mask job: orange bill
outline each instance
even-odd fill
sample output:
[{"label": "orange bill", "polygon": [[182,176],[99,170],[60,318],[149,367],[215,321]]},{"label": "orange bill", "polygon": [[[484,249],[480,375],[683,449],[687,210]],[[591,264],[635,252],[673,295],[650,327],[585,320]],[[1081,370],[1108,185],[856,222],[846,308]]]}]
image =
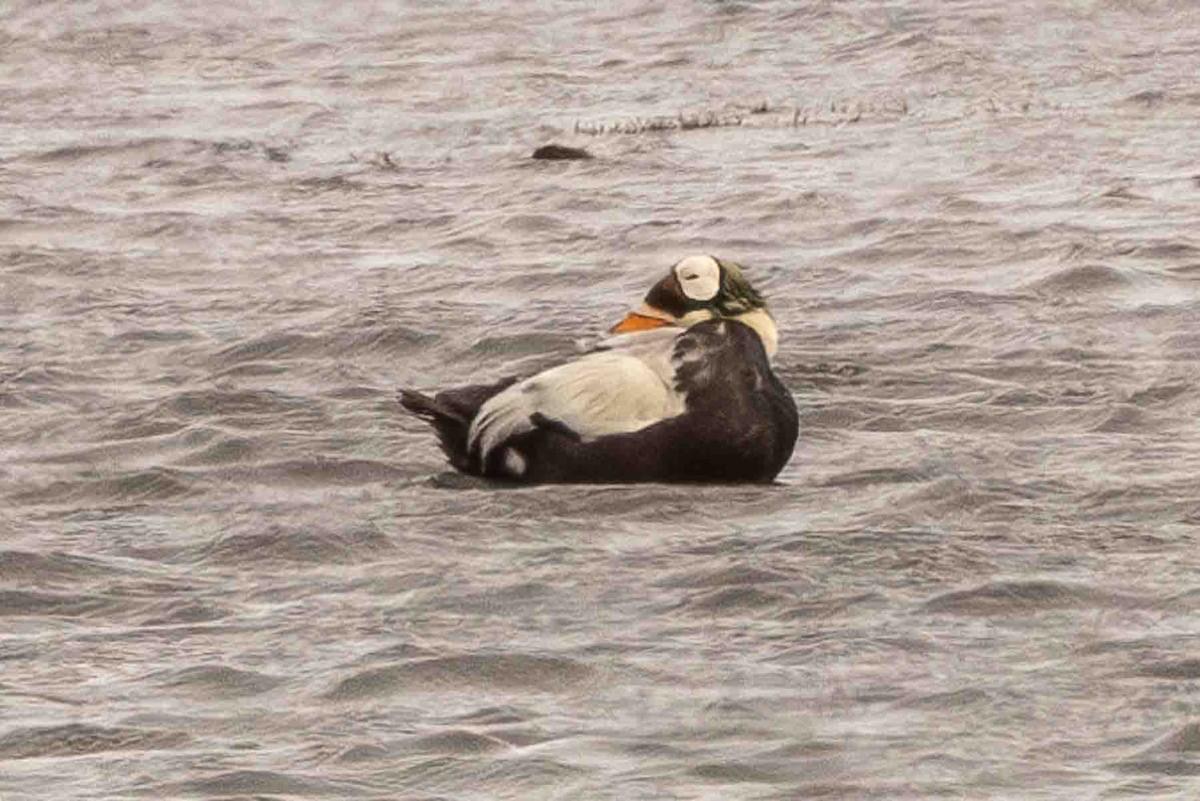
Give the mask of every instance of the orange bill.
[{"label": "orange bill", "polygon": [[615,334],[628,333],[650,330],[670,325],[669,321],[663,319],[634,312],[630,312],[624,319],[610,329],[609,333]]}]

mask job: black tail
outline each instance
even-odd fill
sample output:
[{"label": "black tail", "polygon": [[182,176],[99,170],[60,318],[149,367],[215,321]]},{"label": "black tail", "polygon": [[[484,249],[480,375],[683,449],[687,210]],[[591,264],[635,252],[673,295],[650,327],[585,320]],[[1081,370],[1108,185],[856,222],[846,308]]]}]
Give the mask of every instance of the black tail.
[{"label": "black tail", "polygon": [[470,420],[435,399],[415,391],[401,389],[398,399],[404,408],[431,424],[437,433],[440,445],[447,458],[454,467],[465,472],[468,468],[468,460],[467,445]]},{"label": "black tail", "polygon": [[401,389],[399,393],[399,402],[404,408],[432,425],[437,433],[440,446],[453,467],[467,473],[479,473],[478,465],[473,465],[468,449],[468,436],[471,423],[481,406],[490,398],[516,381],[515,377],[490,385],[475,385],[441,392],[432,398],[416,391]]}]

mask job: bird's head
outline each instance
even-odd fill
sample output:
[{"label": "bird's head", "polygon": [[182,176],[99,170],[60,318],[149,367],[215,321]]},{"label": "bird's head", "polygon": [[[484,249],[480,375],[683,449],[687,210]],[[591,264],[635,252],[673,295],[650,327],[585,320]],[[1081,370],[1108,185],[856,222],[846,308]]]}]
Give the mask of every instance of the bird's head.
[{"label": "bird's head", "polygon": [[720,318],[735,319],[748,325],[758,333],[769,356],[775,353],[777,341],[777,333],[772,319],[767,311],[764,298],[750,283],[737,263],[706,255],[686,257],[674,265],[665,277],[652,287],[637,310],[631,312],[609,331],[614,334],[635,333],[669,326],[686,327],[708,320]]}]

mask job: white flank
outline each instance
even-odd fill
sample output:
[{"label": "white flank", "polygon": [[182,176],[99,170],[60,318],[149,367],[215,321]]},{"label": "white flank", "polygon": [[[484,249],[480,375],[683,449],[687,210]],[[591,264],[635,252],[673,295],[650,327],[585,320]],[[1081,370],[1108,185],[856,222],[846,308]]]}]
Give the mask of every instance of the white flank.
[{"label": "white flank", "polygon": [[[508,388],[485,403],[473,422],[468,437],[469,449],[478,451],[485,464],[492,451],[511,438],[534,429],[532,416],[539,413],[547,418],[561,423],[585,440],[609,434],[635,431],[684,411],[686,398],[674,389],[674,368],[671,357],[678,329],[648,332],[609,338],[612,349],[594,353],[535,375]],[[516,464],[509,464],[506,453],[506,467],[511,470]]]}]

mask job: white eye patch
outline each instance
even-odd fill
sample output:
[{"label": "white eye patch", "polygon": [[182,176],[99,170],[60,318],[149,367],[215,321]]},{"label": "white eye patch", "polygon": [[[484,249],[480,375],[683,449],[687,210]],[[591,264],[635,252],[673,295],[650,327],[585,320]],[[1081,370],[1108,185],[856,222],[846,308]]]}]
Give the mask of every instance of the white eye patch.
[{"label": "white eye patch", "polygon": [[716,296],[720,286],[720,268],[715,259],[709,256],[690,256],[675,264],[674,271],[681,288],[687,298],[697,301],[707,301]]}]

